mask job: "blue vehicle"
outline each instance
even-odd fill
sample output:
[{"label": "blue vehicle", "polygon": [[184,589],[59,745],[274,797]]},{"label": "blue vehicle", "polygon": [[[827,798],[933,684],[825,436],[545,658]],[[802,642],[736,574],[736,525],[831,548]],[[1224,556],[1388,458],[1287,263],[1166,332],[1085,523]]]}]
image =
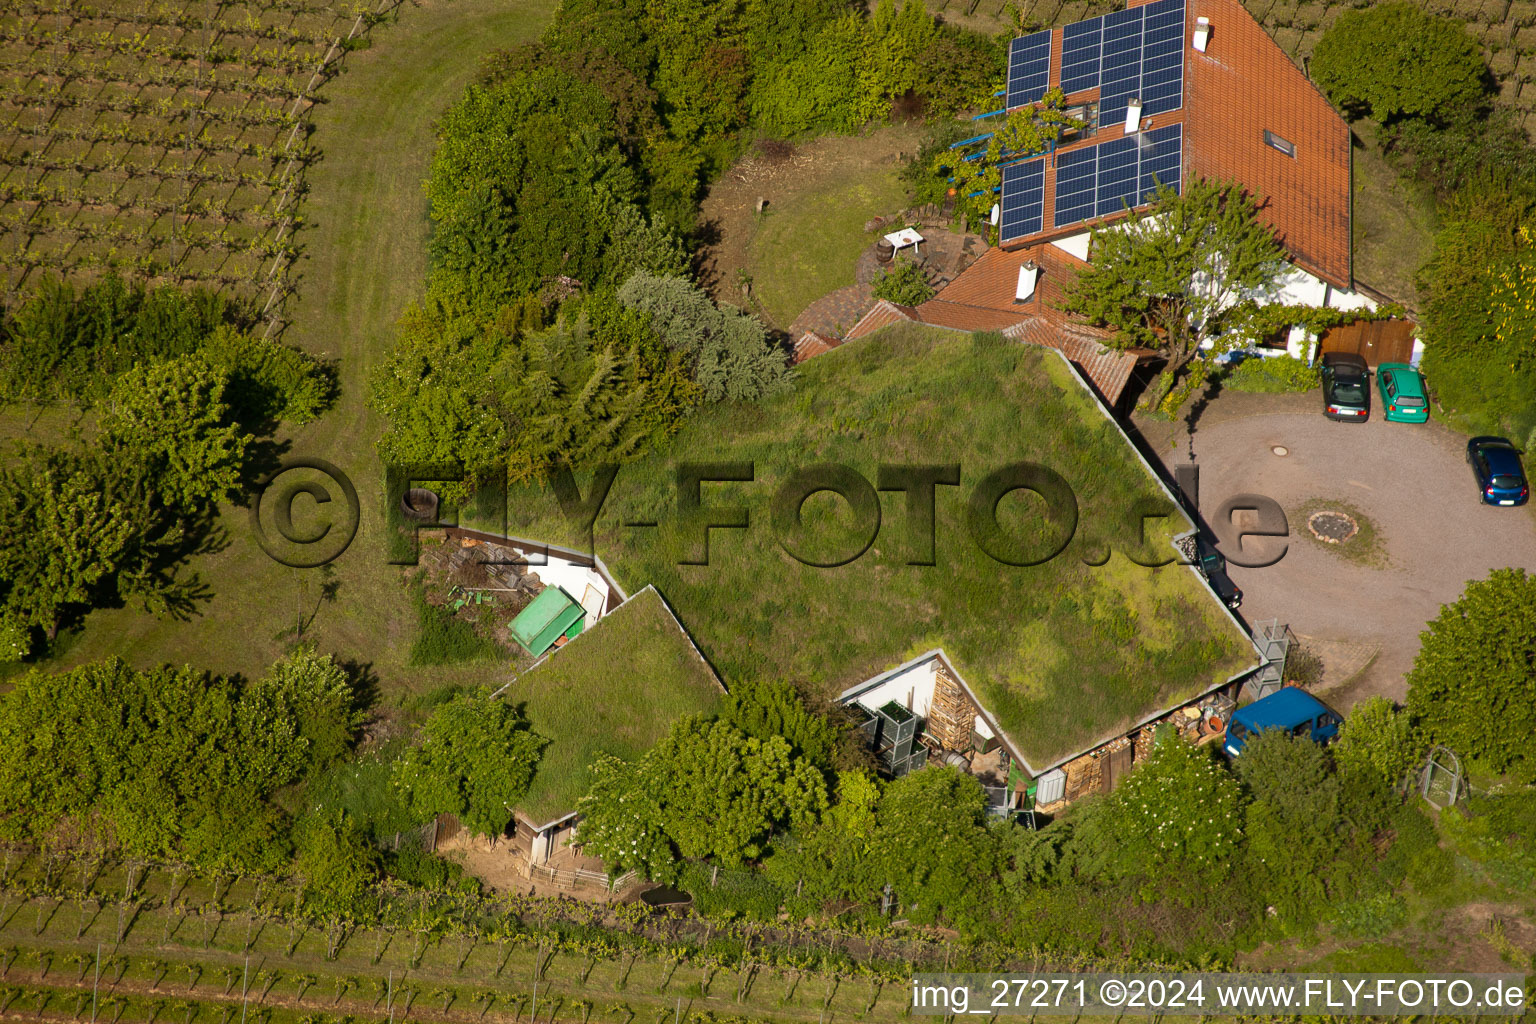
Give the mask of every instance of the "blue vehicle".
[{"label": "blue vehicle", "polygon": [[1319,744],[1327,744],[1337,737],[1341,719],[1313,696],[1298,688],[1289,686],[1235,711],[1227,728],[1224,751],[1229,757],[1238,756],[1250,738],[1267,729],[1284,729],[1297,736],[1304,736]]},{"label": "blue vehicle", "polygon": [[1483,436],[1470,439],[1467,446],[1467,459],[1477,481],[1480,499],[1484,504],[1508,506],[1523,505],[1529,499],[1530,489],[1520,458],[1520,452],[1509,440],[1499,437]]}]

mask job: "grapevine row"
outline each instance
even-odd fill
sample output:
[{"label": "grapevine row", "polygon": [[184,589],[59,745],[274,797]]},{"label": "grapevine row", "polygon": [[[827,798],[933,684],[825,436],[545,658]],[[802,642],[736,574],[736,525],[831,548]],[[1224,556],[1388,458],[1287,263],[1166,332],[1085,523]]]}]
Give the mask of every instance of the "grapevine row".
[{"label": "grapevine row", "polygon": [[169,237],[154,230],[152,225],[127,226],[115,221],[95,222],[82,222],[66,219],[64,214],[50,213],[37,221],[16,210],[0,217],[0,227],[36,237],[44,235],[62,235],[76,243],[108,242],[114,245],[153,245],[160,242],[173,241],[187,250],[264,258],[280,256],[292,258],[298,250],[290,241],[279,241],[262,236],[243,242],[227,237],[227,227],[209,231],[180,225]]},{"label": "grapevine row", "polygon": [[269,159],[275,163],[291,156],[303,159],[312,152],[309,142],[299,142],[291,150],[281,145],[236,140],[222,141],[204,139],[189,132],[165,133],[123,124],[76,126],[41,125],[21,126],[12,124],[5,129],[18,135],[44,139],[57,139],[95,144],[101,143],[152,146],[175,151],[196,150],[206,154],[228,153],[246,157]]},{"label": "grapevine row", "polygon": [[12,82],[17,88],[0,95],[0,102],[26,109],[37,109],[46,103],[51,103],[55,109],[80,109],[135,116],[157,117],[170,121],[186,121],[194,118],[240,128],[289,128],[296,118],[290,117],[287,111],[261,107],[255,112],[239,109],[208,107],[204,101],[177,100],[172,98],[151,99],[121,94],[108,97],[88,97],[65,93],[63,86],[53,85],[44,90],[25,93],[21,91],[19,82]]},{"label": "grapevine row", "polygon": [[136,33],[129,38],[108,30],[82,37],[45,28],[35,33],[6,27],[0,29],[0,42],[29,45],[39,50],[72,55],[83,53],[134,57],[149,61],[194,62],[200,59],[212,65],[232,64],[258,69],[275,69],[295,73],[313,69],[318,60],[315,48],[302,51],[295,46],[267,48],[256,46],[244,49],[213,44],[203,48],[179,44],[153,42],[146,34]]},{"label": "grapevine row", "polygon": [[107,270],[150,279],[164,278],[179,284],[199,284],[231,289],[250,286],[255,283],[250,274],[231,274],[220,271],[184,270],[173,273],[174,268],[169,261],[151,253],[121,253],[115,247],[103,252],[88,251],[68,254],[31,250],[0,249],[0,268],[23,271],[42,270],[65,274],[81,271]]},{"label": "grapevine row", "polygon": [[298,77],[284,74],[272,75],[219,74],[222,69],[204,68],[199,72],[196,68],[183,65],[149,64],[135,70],[131,79],[102,72],[95,67],[97,62],[84,60],[57,75],[39,68],[32,62],[24,60],[13,62],[0,62],[0,71],[18,79],[42,78],[46,80],[57,76],[67,82],[134,87],[150,86],[206,90],[210,94],[221,91],[234,94],[247,93],[262,99],[276,98],[288,101],[299,95]]},{"label": "grapevine row", "polygon": [[67,14],[73,21],[71,28],[88,21],[105,21],[117,25],[146,26],[150,28],[178,29],[185,33],[211,32],[216,35],[235,35],[290,44],[326,47],[334,37],[333,28],[338,19],[333,16],[323,29],[304,30],[280,25],[263,23],[256,15],[249,12],[240,20],[201,17],[191,11],[178,8],[163,9],[148,16],[128,15],[119,10],[97,9],[76,5]]},{"label": "grapevine row", "polygon": [[228,199],[200,199],[191,201],[135,197],[126,200],[94,193],[82,187],[57,186],[34,182],[0,184],[0,203],[27,203],[106,208],[120,214],[140,211],[157,216],[189,216],[207,220],[222,220],[232,224],[268,228],[275,222],[271,217],[260,216],[260,209],[230,210]]},{"label": "grapevine row", "polygon": [[11,166],[27,168],[44,173],[71,173],[83,176],[117,174],[131,180],[143,177],[152,177],[175,181],[187,181],[194,187],[202,184],[244,186],[256,189],[274,191],[284,186],[283,173],[277,170],[265,172],[221,168],[213,165],[202,164],[188,168],[175,165],[166,168],[159,162],[139,162],[114,154],[93,156],[90,160],[78,159],[55,159],[38,152],[28,152],[22,159],[11,162]]},{"label": "grapevine row", "polygon": [[[354,1],[337,5],[329,4],[312,5],[300,0],[228,0],[225,5],[244,7],[256,6],[263,10],[299,16],[310,15],[324,15],[352,18],[370,9],[367,3]],[[0,0],[0,14],[16,14],[69,15],[83,8],[74,0]],[[156,11],[175,6],[167,4],[157,4],[145,15],[152,18]]]}]

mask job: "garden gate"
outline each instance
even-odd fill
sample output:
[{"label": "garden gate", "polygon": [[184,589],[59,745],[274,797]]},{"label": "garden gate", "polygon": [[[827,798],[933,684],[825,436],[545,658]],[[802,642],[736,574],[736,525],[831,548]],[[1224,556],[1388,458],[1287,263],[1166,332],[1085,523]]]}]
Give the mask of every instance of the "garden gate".
[{"label": "garden gate", "polygon": [[1428,755],[1420,776],[1420,791],[1426,801],[1438,810],[1454,805],[1458,799],[1466,795],[1467,788],[1461,764],[1456,754],[1445,745],[1436,745]]}]

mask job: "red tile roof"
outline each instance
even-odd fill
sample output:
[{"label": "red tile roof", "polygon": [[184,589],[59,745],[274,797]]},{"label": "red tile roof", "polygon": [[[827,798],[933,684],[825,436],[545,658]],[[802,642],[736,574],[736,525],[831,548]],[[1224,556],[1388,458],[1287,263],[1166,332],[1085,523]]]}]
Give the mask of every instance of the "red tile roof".
[{"label": "red tile roof", "polygon": [[842,344],[842,340],[833,336],[813,331],[805,331],[796,341],[793,349],[792,362],[797,364],[815,356],[823,354]]},{"label": "red tile roof", "polygon": [[[1186,47],[1185,169],[1211,179],[1237,179],[1263,201],[1261,213],[1298,265],[1339,288],[1351,287],[1351,134],[1346,122],[1237,0],[1189,0],[1188,18],[1208,17],[1212,29],[1206,54]],[[1265,144],[1266,129],[1295,146],[1294,158]]]},{"label": "red tile roof", "polygon": [[862,337],[893,323],[916,320],[915,310],[911,307],[903,306],[881,299],[870,310],[847,334],[844,340],[849,341]]},{"label": "red tile roof", "polygon": [[[1341,288],[1352,288],[1350,130],[1338,113],[1237,0],[1188,0],[1186,8],[1184,107],[1143,119],[1142,130],[1183,123],[1183,175],[1237,180],[1262,199],[1261,214],[1300,267]],[[1007,243],[1025,247],[1087,230],[1085,223],[1054,229],[1055,163],[1062,153],[1123,138],[1124,125],[1102,124],[1094,136],[1060,146],[1054,156],[1046,158],[1043,231]],[[1197,52],[1189,42],[1197,17],[1208,17],[1212,29],[1206,53]],[[1057,29],[1052,40],[1052,86],[1060,85],[1061,31]],[[1294,158],[1265,144],[1265,129],[1295,145]],[[1069,105],[1098,98],[1097,88],[1069,95]],[[1114,214],[1089,223],[1112,222],[1125,214]]]},{"label": "red tile roof", "polygon": [[[882,300],[847,334],[850,341],[896,322],[911,321],[967,332],[998,331],[1018,341],[1058,349],[1086,376],[1103,401],[1112,408],[1118,402],[1138,361],[1138,354],[1105,348],[1109,333],[1073,321],[1055,305],[1063,299],[1063,287],[1083,262],[1051,244],[1023,250],[990,249],[936,297],[913,309]],[[1032,258],[1040,270],[1033,295],[1025,302],[1015,302],[1020,265]]]}]

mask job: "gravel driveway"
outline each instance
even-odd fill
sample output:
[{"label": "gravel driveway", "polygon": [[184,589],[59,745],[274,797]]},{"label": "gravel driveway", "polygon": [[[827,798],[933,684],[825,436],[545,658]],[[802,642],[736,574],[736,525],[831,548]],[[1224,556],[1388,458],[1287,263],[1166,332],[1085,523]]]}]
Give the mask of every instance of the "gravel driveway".
[{"label": "gravel driveway", "polygon": [[[1495,567],[1520,566],[1536,572],[1536,513],[1532,507],[1500,508],[1481,505],[1464,458],[1465,438],[1438,424],[1415,425],[1385,422],[1374,400],[1371,418],[1365,425],[1330,422],[1321,415],[1317,395],[1251,395],[1231,392],[1217,396],[1199,417],[1192,442],[1200,472],[1201,512],[1210,518],[1227,497],[1244,492],[1266,494],[1280,503],[1290,518],[1291,537],[1284,558],[1269,568],[1230,567],[1230,575],[1245,594],[1241,613],[1248,622],[1277,618],[1323,654],[1330,702],[1344,711],[1362,697],[1380,693],[1402,701],[1421,632],[1444,604],[1458,598],[1468,581],[1483,578]],[[1358,562],[1311,538],[1297,508],[1341,503],[1365,516],[1375,528],[1380,557]],[[1186,459],[1190,444],[1183,421],[1173,425],[1137,420],[1148,447],[1169,467]]]}]

